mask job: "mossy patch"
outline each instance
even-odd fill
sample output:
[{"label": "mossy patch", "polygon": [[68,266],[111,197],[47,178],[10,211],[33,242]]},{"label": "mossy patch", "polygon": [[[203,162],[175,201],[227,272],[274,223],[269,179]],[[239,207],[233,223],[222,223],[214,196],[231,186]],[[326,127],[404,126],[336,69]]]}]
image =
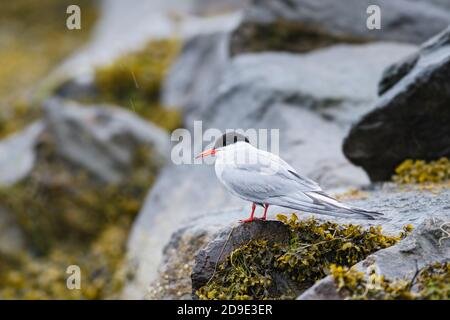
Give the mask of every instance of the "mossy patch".
[{"label": "mossy patch", "polygon": [[[371,227],[367,230],[357,225],[342,225],[331,222],[320,222],[312,218],[304,221],[298,221],[297,216],[293,213],[290,219],[283,215],[278,215],[278,219],[289,226],[289,240],[287,244],[275,243],[271,245],[267,240],[254,240],[234,250],[226,260],[217,267],[217,271],[207,284],[200,288],[196,293],[200,299],[294,299],[303,291],[328,274],[332,264],[343,266],[351,266],[374,252],[392,245],[401,239],[406,234],[406,230],[398,236],[387,236],[382,234],[381,227]],[[292,281],[292,283],[285,282],[285,288],[280,291],[279,284],[280,275]]]},{"label": "mossy patch", "polygon": [[[126,274],[122,266],[128,232],[152,182],[156,169],[150,160],[152,150],[138,149],[135,155],[135,164],[126,181],[120,184],[105,184],[96,180],[83,170],[59,157],[53,150],[50,141],[45,141],[38,149],[38,162],[30,176],[24,181],[14,186],[0,189],[0,205],[14,215],[27,239],[29,251],[0,260],[7,261],[0,266],[0,298],[18,298],[67,299],[76,298],[97,299],[114,297],[119,291]],[[78,264],[82,270],[82,290],[67,290],[65,282],[67,265]]]},{"label": "mossy patch", "polygon": [[231,40],[231,51],[233,55],[249,52],[278,51],[282,51],[302,53],[330,46],[339,43],[363,43],[369,40],[356,37],[334,34],[321,29],[320,26],[312,26],[296,22],[294,22],[280,19],[271,23],[262,24],[248,23],[242,23],[239,27],[233,34]]},{"label": "mossy patch", "polygon": [[432,161],[416,160],[408,159],[401,163],[395,170],[395,174],[392,179],[395,182],[402,184],[442,183],[450,180],[450,159],[443,157],[438,160]]},{"label": "mossy patch", "polygon": [[128,54],[118,59],[112,64],[98,68],[95,73],[95,85],[98,92],[98,96],[96,100],[104,102],[109,102],[126,108],[153,122],[161,127],[170,131],[179,127],[181,122],[181,117],[179,111],[171,108],[165,108],[159,104],[162,83],[174,59],[179,51],[179,41],[167,39],[165,40],[156,40],[152,41],[141,50]]},{"label": "mossy patch", "polygon": [[[94,2],[89,0],[43,0],[39,1],[27,0],[17,0],[13,1],[3,1],[0,13],[0,60],[2,64],[0,71],[0,138],[10,134],[25,126],[38,116],[38,109],[32,101],[33,91],[50,70],[86,41],[97,17],[97,10]],[[82,11],[82,30],[67,30],[66,25],[66,7],[72,4],[78,4]]]},{"label": "mossy patch", "polygon": [[362,272],[340,266],[331,266],[331,273],[337,286],[339,291],[349,299],[358,300],[424,300],[450,300],[450,262],[436,263],[427,266],[418,272],[416,276],[409,280],[401,279],[387,279],[382,275],[378,275],[373,271],[367,276]]}]

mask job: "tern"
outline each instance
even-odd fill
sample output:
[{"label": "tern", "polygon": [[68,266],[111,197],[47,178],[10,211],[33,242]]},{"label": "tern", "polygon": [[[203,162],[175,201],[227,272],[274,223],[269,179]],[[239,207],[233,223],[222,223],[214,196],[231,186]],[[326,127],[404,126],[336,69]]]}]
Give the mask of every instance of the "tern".
[{"label": "tern", "polygon": [[350,206],[340,202],[324,192],[316,182],[299,174],[295,169],[275,154],[258,149],[251,145],[248,138],[236,132],[229,132],[217,139],[213,148],[200,153],[196,158],[201,158],[209,156],[215,156],[215,173],[220,181],[230,193],[252,203],[252,210],[249,218],[240,222],[250,222],[255,220],[254,214],[257,204],[265,209],[261,220],[266,220],[267,212],[270,205],[274,205],[300,211],[318,214],[373,220],[383,214]]}]

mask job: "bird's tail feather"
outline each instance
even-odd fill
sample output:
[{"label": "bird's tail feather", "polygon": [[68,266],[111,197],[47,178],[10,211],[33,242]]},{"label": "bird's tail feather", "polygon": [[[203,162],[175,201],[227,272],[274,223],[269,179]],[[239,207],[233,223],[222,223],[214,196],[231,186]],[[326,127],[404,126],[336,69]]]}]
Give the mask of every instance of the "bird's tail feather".
[{"label": "bird's tail feather", "polygon": [[338,216],[359,219],[365,219],[374,220],[383,216],[383,214],[375,211],[371,211],[355,207],[349,206],[340,202],[324,193],[320,192],[309,192],[304,193],[313,200],[313,203],[302,201],[300,201],[294,197],[283,197],[282,206],[285,207],[296,210],[325,215]]}]

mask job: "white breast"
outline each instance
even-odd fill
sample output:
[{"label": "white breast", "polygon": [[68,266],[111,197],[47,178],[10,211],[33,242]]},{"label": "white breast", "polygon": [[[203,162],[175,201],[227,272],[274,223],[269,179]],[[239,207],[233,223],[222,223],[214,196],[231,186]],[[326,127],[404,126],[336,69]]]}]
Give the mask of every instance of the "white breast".
[{"label": "white breast", "polygon": [[219,180],[223,183],[222,176],[223,172],[228,169],[236,167],[236,162],[238,158],[238,153],[246,150],[245,146],[241,146],[241,144],[248,144],[246,143],[240,142],[233,144],[223,148],[219,149],[216,154],[215,169],[216,174]]},{"label": "white breast", "polygon": [[215,168],[215,172],[217,177],[224,186],[231,192],[236,195],[237,195],[232,188],[229,187],[226,180],[223,179],[223,173],[231,169],[236,169],[238,163],[242,163],[239,161],[244,161],[249,158],[251,154],[257,151],[256,149],[249,144],[244,142],[238,142],[223,148],[219,149],[216,154]]}]

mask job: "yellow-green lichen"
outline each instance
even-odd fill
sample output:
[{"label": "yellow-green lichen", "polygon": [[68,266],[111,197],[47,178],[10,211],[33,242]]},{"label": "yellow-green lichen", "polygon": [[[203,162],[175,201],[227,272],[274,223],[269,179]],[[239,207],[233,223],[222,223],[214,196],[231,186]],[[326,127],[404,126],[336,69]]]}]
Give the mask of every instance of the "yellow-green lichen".
[{"label": "yellow-green lichen", "polygon": [[388,279],[382,275],[378,275],[373,271],[367,276],[362,272],[357,271],[351,268],[332,265],[331,272],[339,292],[340,292],[349,299],[358,300],[362,299],[367,300],[450,300],[450,262],[445,263],[435,263],[427,266],[420,270],[416,276],[409,280],[403,279],[396,279],[392,280]]},{"label": "yellow-green lichen", "polygon": [[434,161],[414,160],[408,159],[401,163],[395,170],[395,174],[392,181],[403,184],[428,183],[442,183],[450,180],[450,160],[444,157]]},{"label": "yellow-green lichen", "polygon": [[[396,237],[383,235],[380,227],[370,227],[367,231],[358,225],[341,225],[331,222],[320,222],[312,218],[304,221],[299,221],[294,213],[290,219],[280,214],[278,219],[289,226],[289,240],[288,244],[276,243],[270,246],[267,240],[254,240],[234,250],[226,260],[217,267],[217,271],[209,282],[198,290],[197,294],[200,299],[295,299],[299,293],[312,285],[315,281],[324,277],[328,274],[331,265],[351,266],[375,251],[391,246],[401,239],[407,231]],[[275,284],[274,278],[279,278],[280,274],[291,281],[281,293],[274,288]]]},{"label": "yellow-green lichen", "polygon": [[179,111],[161,106],[159,102],[161,86],[171,64],[179,51],[179,43],[175,40],[156,40],[150,42],[146,47],[136,52],[128,54],[118,59],[110,65],[104,66],[97,69],[95,75],[95,85],[99,94],[96,100],[113,103],[127,108],[143,117],[168,130],[173,130],[179,127],[181,122],[181,117]]},{"label": "yellow-green lichen", "polygon": [[[27,240],[28,250],[11,257],[0,257],[0,298],[39,299],[100,299],[116,297],[127,274],[123,264],[126,240],[133,221],[152,182],[156,170],[149,158],[152,150],[138,149],[135,156],[135,164],[127,180],[121,184],[108,185],[96,180],[84,171],[60,158],[46,143],[38,149],[38,163],[28,179],[14,186],[0,189],[0,205],[14,215]],[[82,271],[82,290],[68,290],[66,286],[66,267],[72,264],[79,265]]]}]

